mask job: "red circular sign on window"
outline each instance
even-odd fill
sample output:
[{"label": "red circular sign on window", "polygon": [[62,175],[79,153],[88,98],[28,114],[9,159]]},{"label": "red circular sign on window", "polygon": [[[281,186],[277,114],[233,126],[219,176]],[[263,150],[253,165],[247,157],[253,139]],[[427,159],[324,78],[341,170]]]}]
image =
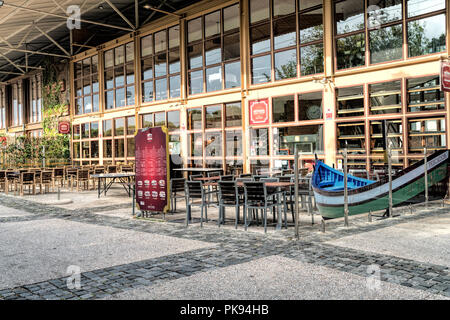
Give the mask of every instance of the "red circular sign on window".
[{"label": "red circular sign on window", "polygon": [[268,124],[269,122],[269,114],[268,99],[264,99],[260,100],[254,100],[249,102],[249,111],[250,115],[249,124],[251,125],[255,125]]},{"label": "red circular sign on window", "polygon": [[66,134],[70,133],[70,123],[67,121],[61,121],[63,122],[59,122],[58,127],[58,132],[61,134]]},{"label": "red circular sign on window", "polygon": [[446,62],[442,61],[441,68],[441,86],[443,91],[450,92],[450,62]]}]

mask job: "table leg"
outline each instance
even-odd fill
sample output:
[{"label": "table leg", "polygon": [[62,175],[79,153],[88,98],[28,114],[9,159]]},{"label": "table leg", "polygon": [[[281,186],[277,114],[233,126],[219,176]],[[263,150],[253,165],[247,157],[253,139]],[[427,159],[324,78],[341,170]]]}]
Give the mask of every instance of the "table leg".
[{"label": "table leg", "polygon": [[100,198],[101,190],[101,179],[99,176],[98,181],[98,198]]}]

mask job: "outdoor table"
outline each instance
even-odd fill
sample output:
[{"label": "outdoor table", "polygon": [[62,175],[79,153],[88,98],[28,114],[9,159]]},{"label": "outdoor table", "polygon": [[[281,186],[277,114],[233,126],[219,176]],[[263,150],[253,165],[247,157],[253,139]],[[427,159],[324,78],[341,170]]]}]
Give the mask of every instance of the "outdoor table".
[{"label": "outdoor table", "polygon": [[[131,196],[131,193],[134,189],[134,185],[132,188],[132,180],[135,176],[135,173],[105,173],[101,174],[94,174],[90,177],[98,179],[98,197],[99,199],[102,192],[106,196],[107,191],[111,188],[112,184],[116,182],[121,184],[127,192],[129,197]],[[107,183],[108,178],[111,180]],[[102,182],[103,179],[103,184]]]}]

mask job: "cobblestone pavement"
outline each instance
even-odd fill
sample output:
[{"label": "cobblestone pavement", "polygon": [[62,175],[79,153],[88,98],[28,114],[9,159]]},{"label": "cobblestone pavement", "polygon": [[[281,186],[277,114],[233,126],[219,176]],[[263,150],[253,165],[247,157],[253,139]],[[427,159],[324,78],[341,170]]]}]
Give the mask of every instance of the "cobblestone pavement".
[{"label": "cobblestone pavement", "polygon": [[418,290],[439,299],[450,298],[450,270],[448,266],[428,263],[391,255],[349,248],[332,244],[332,240],[376,230],[429,217],[450,217],[449,208],[436,206],[410,214],[403,213],[400,217],[367,223],[365,218],[352,219],[350,227],[344,228],[340,222],[331,222],[327,224],[325,233],[320,232],[320,225],[302,226],[299,240],[294,240],[293,228],[274,232],[266,235],[255,232],[208,226],[201,228],[196,225],[185,228],[182,224],[158,222],[144,219],[128,219],[103,215],[95,213],[116,209],[118,205],[74,210],[70,210],[32,202],[22,198],[0,195],[0,205],[27,213],[19,216],[0,216],[0,226],[10,223],[30,222],[51,219],[65,220],[84,224],[128,230],[172,237],[180,239],[193,240],[214,244],[213,246],[171,254],[82,272],[80,280],[81,289],[69,289],[67,283],[69,278],[65,276],[5,289],[0,281],[0,299],[93,299],[106,298],[131,290],[153,286],[217,269],[241,265],[263,258],[277,256],[294,260],[299,262],[328,268],[330,272],[334,270],[364,277],[369,276],[368,267],[375,266],[380,268],[380,275],[383,282]]}]

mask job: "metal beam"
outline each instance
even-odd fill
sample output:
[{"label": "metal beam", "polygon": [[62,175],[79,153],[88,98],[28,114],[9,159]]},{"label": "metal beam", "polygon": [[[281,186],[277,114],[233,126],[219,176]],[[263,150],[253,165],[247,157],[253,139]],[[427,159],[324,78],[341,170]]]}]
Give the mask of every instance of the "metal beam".
[{"label": "metal beam", "polygon": [[136,29],[136,28],[122,12],[109,0],[105,0],[109,5],[125,22],[134,30]]},{"label": "metal beam", "polygon": [[181,15],[170,12],[163,10],[161,10],[161,9],[150,6],[147,7],[151,10],[152,10],[162,13],[169,15],[170,15],[180,18],[181,16]]},{"label": "metal beam", "polygon": [[20,75],[19,76],[23,75],[23,73],[19,73],[15,72],[4,71],[0,70],[0,73],[3,74]]},{"label": "metal beam", "polygon": [[[154,15],[155,15],[157,11],[155,9],[145,20],[143,23],[144,26]],[[162,7],[167,1],[168,0],[164,0],[158,5],[158,9]]]},{"label": "metal beam", "polygon": [[[68,16],[65,16],[49,12],[45,12],[40,10],[24,7],[7,3],[4,3],[3,6],[15,8],[18,8],[22,10],[36,13],[41,14],[48,16],[51,16],[59,18],[66,20]],[[126,31],[133,32],[135,28],[131,28],[133,29],[112,25],[98,22],[89,20],[81,19],[80,17],[79,21],[82,22],[112,28],[118,29]]]},{"label": "metal beam", "polygon": [[139,0],[135,0],[135,24],[136,28],[139,28]]},{"label": "metal beam", "polygon": [[12,65],[22,72],[23,73],[25,73],[25,71],[16,64],[6,56],[4,54],[0,53],[0,56],[4,58],[6,60]]},{"label": "metal beam", "polygon": [[59,57],[64,58],[68,58],[68,56],[59,54],[56,54],[44,52],[36,51],[21,49],[8,47],[4,47],[0,46],[0,49],[4,49],[8,50],[8,52],[14,51],[18,52],[35,54],[51,56]]},{"label": "metal beam", "polygon": [[56,41],[47,33],[38,26],[37,24],[33,23],[33,26],[47,38],[53,43],[60,49],[69,57],[70,57],[70,53]]}]

